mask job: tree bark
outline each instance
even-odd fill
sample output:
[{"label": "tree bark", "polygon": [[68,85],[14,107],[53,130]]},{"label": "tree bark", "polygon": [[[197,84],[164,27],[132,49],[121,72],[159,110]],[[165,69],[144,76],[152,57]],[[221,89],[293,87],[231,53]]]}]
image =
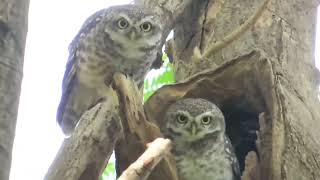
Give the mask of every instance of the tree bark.
[{"label": "tree bark", "polygon": [[[295,180],[320,179],[320,156],[319,149],[320,105],[317,97],[319,81],[316,77],[318,73],[314,63],[314,47],[316,18],[318,1],[314,0],[272,0],[263,14],[251,28],[228,46],[210,55],[208,59],[193,63],[194,48],[198,47],[202,53],[210,46],[235,30],[250,17],[264,0],[255,1],[231,0],[203,0],[188,6],[174,27],[174,38],[172,42],[169,57],[172,56],[178,84],[166,86],[158,90],[149,100],[145,106],[146,113],[149,120],[157,122],[160,127],[164,124],[162,115],[170,104],[181,98],[188,97],[198,97],[207,99],[219,105],[226,117],[228,134],[235,145],[240,140],[237,131],[257,125],[259,127],[251,129],[258,132],[246,146],[236,146],[238,158],[243,169],[245,167],[243,179],[250,179],[247,171],[255,170],[261,180],[279,180],[286,179]],[[168,3],[176,3],[182,1],[164,1]],[[246,154],[250,154],[246,162],[251,164],[245,164]],[[254,152],[259,158],[254,160]]]},{"label": "tree bark", "polygon": [[9,175],[11,163],[12,148],[15,132],[16,121],[22,77],[24,52],[27,30],[27,19],[29,0],[1,0],[0,3],[0,163],[0,179],[5,180],[9,179]]},{"label": "tree bark", "polygon": [[102,173],[114,149],[115,143],[120,136],[122,131],[120,123],[118,109],[119,109],[118,100],[115,92],[111,89],[110,97],[103,102],[100,103],[85,113],[81,118],[77,127],[71,136],[64,141],[54,161],[48,171],[44,179],[47,180],[57,180],[61,179],[68,180],[85,180],[90,179],[97,180]]},{"label": "tree bark", "polygon": [[[114,85],[117,90],[118,95],[120,103],[120,110],[121,122],[123,129],[123,134],[121,138],[117,142],[115,151],[116,159],[116,165],[117,175],[119,175],[130,166],[133,162],[137,160],[145,150],[147,144],[151,142],[157,138],[162,137],[160,130],[157,126],[146,119],[146,117],[143,106],[143,100],[141,92],[132,80],[125,78],[125,76],[121,74],[116,74],[114,77]],[[169,180],[177,180],[175,165],[174,161],[171,154],[167,154],[164,158],[155,168],[150,175],[148,179],[156,180],[160,180],[164,179]]]},{"label": "tree bark", "polygon": [[[313,55],[314,51],[315,29],[317,9],[318,2],[314,1],[292,0],[279,0],[271,2],[267,10],[250,31],[244,33],[242,37],[219,52],[211,55],[211,62],[201,62],[199,66],[190,66],[176,67],[177,76],[178,80],[187,78],[193,73],[200,72],[206,67],[214,65],[220,65],[236,57],[253,50],[259,50],[264,52],[273,70],[274,81],[271,85],[275,86],[275,97],[272,102],[273,112],[277,112],[270,117],[271,119],[265,123],[270,123],[271,143],[262,149],[268,150],[270,164],[265,167],[264,179],[320,179],[320,154],[318,150],[320,146],[319,140],[320,114],[317,96],[316,70]],[[202,51],[213,42],[226,35],[245,21],[262,1],[215,1],[207,0],[205,5],[197,9],[192,9],[185,16],[185,21],[176,27],[175,40],[175,52],[179,54],[176,58],[188,63],[194,46],[199,46]],[[196,28],[189,33],[184,30],[191,26]],[[201,14],[196,19],[192,19],[195,13]],[[265,90],[272,91],[273,87]],[[188,74],[183,72],[193,72]]]}]

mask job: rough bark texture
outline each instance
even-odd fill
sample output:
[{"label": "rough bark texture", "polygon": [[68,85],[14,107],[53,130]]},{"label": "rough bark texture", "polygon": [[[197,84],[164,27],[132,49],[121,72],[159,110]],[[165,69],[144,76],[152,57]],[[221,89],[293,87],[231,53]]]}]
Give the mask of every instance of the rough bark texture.
[{"label": "rough bark texture", "polygon": [[[97,180],[102,173],[114,149],[115,144],[121,133],[121,128],[118,111],[119,107],[117,98],[110,98],[103,102],[98,104],[87,112],[81,117],[80,122],[70,138],[65,139],[56,157],[44,179],[47,180],[58,180],[62,179],[69,180],[86,180],[90,179]],[[114,90],[113,92],[114,97],[116,97]]]},{"label": "rough bark texture", "polygon": [[[317,86],[319,82],[316,78],[317,71],[314,64],[314,48],[316,13],[318,1],[312,0],[272,0],[267,9],[253,26],[238,39],[221,50],[211,55],[209,59],[198,62],[192,62],[193,49],[199,46],[201,53],[209,46],[235,30],[251,16],[263,1],[223,0],[203,0],[188,7],[184,12],[181,20],[175,24],[175,33],[170,55],[173,59],[177,80],[181,82],[180,84],[163,87],[148,101],[145,107],[148,118],[163,125],[161,117],[167,106],[180,98],[189,97],[201,97],[212,101],[220,106],[227,118],[228,133],[232,141],[237,141],[237,134],[234,135],[236,125],[241,122],[258,123],[258,131],[254,148],[240,147],[235,150],[240,151],[246,148],[246,153],[252,151],[247,159],[248,164],[244,165],[244,153],[237,153],[238,157],[242,163],[242,168],[246,167],[243,179],[250,179],[247,172],[258,168],[260,180],[281,180],[286,179],[295,180],[320,179],[320,146],[319,135],[320,119],[319,102],[317,98]],[[258,163],[252,156],[255,152],[259,155]],[[201,72],[187,80],[183,80],[199,72]],[[165,1],[173,4],[180,1]],[[213,69],[204,72],[208,67]],[[237,116],[237,113],[246,116]]]},{"label": "rough bark texture", "polygon": [[23,61],[26,37],[27,29],[27,19],[29,0],[0,0],[0,163],[0,179],[5,180],[9,179],[9,175],[11,163],[11,158],[12,148],[15,131],[16,122],[20,91],[22,76]]}]

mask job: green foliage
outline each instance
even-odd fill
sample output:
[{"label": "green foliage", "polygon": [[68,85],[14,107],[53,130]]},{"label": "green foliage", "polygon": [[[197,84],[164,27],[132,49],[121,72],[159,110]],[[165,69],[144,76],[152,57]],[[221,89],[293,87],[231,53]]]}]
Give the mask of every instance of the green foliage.
[{"label": "green foliage", "polygon": [[164,62],[162,67],[161,68],[157,70],[153,70],[149,72],[144,82],[144,101],[146,101],[157,89],[166,84],[169,84],[174,83],[174,72],[173,74],[172,64],[170,63],[168,58],[166,54],[164,54],[162,58]]},{"label": "green foliage", "polygon": [[[144,82],[144,101],[146,101],[157,89],[166,84],[174,83],[174,75],[171,63],[170,63],[168,58],[166,54],[164,54],[162,58],[164,62],[162,67],[161,68],[156,70],[152,70],[148,73],[146,78]],[[100,178],[100,180],[106,180],[115,179],[115,163],[111,162],[110,161],[105,170]]]},{"label": "green foliage", "polygon": [[113,162],[109,162],[101,177],[100,176],[99,180],[108,180],[108,176],[110,179],[111,177],[115,177],[115,163]]}]

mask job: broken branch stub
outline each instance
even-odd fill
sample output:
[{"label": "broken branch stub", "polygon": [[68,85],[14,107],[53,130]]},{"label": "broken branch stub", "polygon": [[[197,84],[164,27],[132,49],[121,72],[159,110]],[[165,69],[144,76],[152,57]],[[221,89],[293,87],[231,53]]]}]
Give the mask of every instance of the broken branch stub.
[{"label": "broken branch stub", "polygon": [[69,138],[65,139],[54,161],[48,171],[44,179],[47,180],[89,180],[87,179],[97,180],[102,173],[114,149],[115,144],[121,133],[121,127],[118,109],[118,100],[114,91],[111,89],[111,96],[103,102],[98,104],[91,109],[84,113],[73,133]]},{"label": "broken branch stub", "polygon": [[[121,174],[124,170],[128,168],[130,164],[137,160],[145,150],[147,142],[148,144],[155,139],[162,136],[162,135],[158,127],[154,124],[148,121],[147,121],[144,110],[143,105],[143,98],[141,92],[133,81],[129,78],[127,79],[124,74],[116,73],[114,76],[114,87],[117,91],[120,103],[120,111],[121,119],[123,130],[123,136],[117,143],[115,151],[116,157],[116,163],[117,175]],[[158,164],[150,175],[149,179],[156,180],[176,180],[177,178],[175,164],[171,154],[169,154]]]},{"label": "broken branch stub", "polygon": [[146,180],[154,168],[163,158],[165,156],[170,152],[172,145],[171,141],[169,139],[157,138],[157,139],[147,145],[148,147],[146,151],[133,163],[126,169],[118,179],[119,180]]}]

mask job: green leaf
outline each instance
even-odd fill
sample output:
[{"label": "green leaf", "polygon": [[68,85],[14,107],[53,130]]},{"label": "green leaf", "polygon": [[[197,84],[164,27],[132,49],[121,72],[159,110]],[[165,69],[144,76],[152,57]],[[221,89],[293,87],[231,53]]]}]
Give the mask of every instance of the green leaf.
[{"label": "green leaf", "polygon": [[107,180],[108,177],[115,175],[115,163],[111,162],[109,163],[108,164],[103,173],[100,177],[99,180]]},{"label": "green leaf", "polygon": [[159,88],[164,85],[173,83],[175,82],[174,78],[174,74],[173,70],[172,65],[169,61],[169,60],[166,54],[164,54],[162,58],[164,62],[162,67],[161,68],[156,70],[152,70],[148,73],[144,82],[144,101],[145,101]]}]

